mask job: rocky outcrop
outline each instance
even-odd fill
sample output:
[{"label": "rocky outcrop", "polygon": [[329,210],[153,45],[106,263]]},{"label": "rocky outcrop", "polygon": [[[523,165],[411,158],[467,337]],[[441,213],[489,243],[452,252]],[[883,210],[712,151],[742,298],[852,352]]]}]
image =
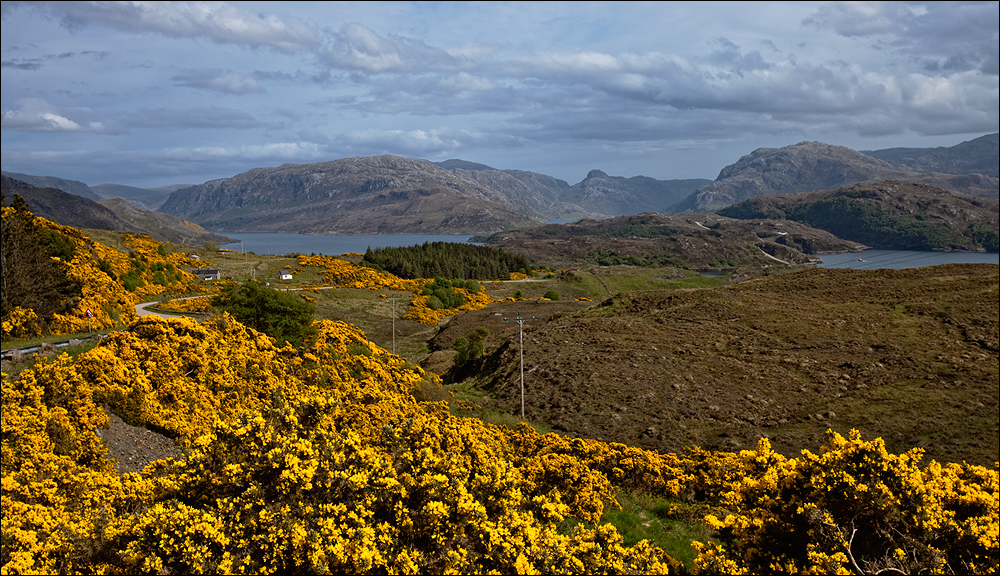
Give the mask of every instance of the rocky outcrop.
[{"label": "rocky outcrop", "polygon": [[911,173],[846,147],[834,146],[818,142],[804,142],[781,148],[761,148],[741,158],[735,163],[723,168],[715,182],[701,187],[672,210],[676,212],[714,210],[757,196],[831,189],[848,184],[873,180],[900,179]]},{"label": "rocky outcrop", "polygon": [[584,180],[570,188],[564,196],[565,201],[585,207],[587,210],[609,216],[631,215],[646,212],[667,212],[669,208],[696,190],[710,182],[704,179],[668,180],[664,181],[642,176],[628,178],[610,176],[600,170],[591,170]]},{"label": "rocky outcrop", "polygon": [[466,178],[425,161],[386,155],[345,159],[305,165],[287,164],[277,167],[255,169],[227,179],[216,180],[174,192],[162,207],[163,211],[194,221],[210,229],[270,232],[294,232],[322,234],[467,233],[494,231],[537,224],[538,220],[498,203],[494,191]]},{"label": "rocky outcrop", "polygon": [[979,175],[951,175],[936,173],[922,173],[898,167],[879,159],[842,146],[835,146],[818,142],[803,142],[798,144],[781,148],[760,148],[723,169],[715,182],[701,187],[670,210],[674,212],[716,210],[758,196],[831,189],[856,183],[889,180],[901,180],[933,184],[954,193],[978,196],[996,197],[1000,187],[1000,182],[995,178]]},{"label": "rocky outcrop", "polygon": [[987,135],[949,147],[925,148],[894,148],[871,151],[863,151],[864,154],[880,159],[900,168],[918,172],[933,172],[954,175],[979,174],[995,178],[1000,177],[1000,132]]}]

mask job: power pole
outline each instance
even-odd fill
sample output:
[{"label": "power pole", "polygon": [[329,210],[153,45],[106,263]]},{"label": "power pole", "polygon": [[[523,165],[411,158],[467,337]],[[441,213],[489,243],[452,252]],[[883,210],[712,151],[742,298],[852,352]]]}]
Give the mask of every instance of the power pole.
[{"label": "power pole", "polygon": [[524,420],[525,414],[524,402],[525,398],[524,381],[523,345],[523,328],[524,322],[538,320],[538,318],[534,316],[530,318],[523,318],[519,316],[513,319],[507,318],[502,318],[506,322],[513,320],[518,323],[519,327],[520,359],[520,375],[521,397],[521,419]]},{"label": "power pole", "polygon": [[392,352],[395,356],[396,352],[396,347],[395,324],[395,307],[396,297],[391,297],[390,299],[392,302]]}]

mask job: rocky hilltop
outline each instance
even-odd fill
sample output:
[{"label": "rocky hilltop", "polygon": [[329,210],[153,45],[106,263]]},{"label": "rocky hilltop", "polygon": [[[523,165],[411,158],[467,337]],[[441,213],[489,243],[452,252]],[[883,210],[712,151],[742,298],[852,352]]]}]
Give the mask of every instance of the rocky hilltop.
[{"label": "rocky hilltop", "polygon": [[648,212],[663,212],[702,186],[712,181],[703,179],[659,180],[643,176],[629,177],[610,176],[601,170],[591,170],[585,179],[572,186],[562,180],[535,172],[515,170],[498,170],[482,164],[453,159],[436,164],[498,192],[497,201],[511,208],[549,220],[585,218],[604,218]]},{"label": "rocky hilltop", "polygon": [[925,184],[902,181],[855,184],[835,190],[783,195],[760,196],[719,210],[719,215],[753,221],[763,218],[792,220],[827,231],[839,237],[878,248],[897,249],[997,252],[1000,215],[997,199],[960,196]]},{"label": "rocky hilltop", "polygon": [[426,161],[387,155],[344,159],[312,164],[287,164],[277,167],[254,169],[236,176],[182,189],[173,193],[160,209],[213,229],[270,232],[295,232],[321,234],[466,233],[501,230],[537,224],[538,220],[496,202],[494,191]]},{"label": "rocky hilltop", "polygon": [[987,135],[949,147],[925,148],[894,148],[861,152],[867,155],[880,159],[900,168],[918,172],[935,172],[954,175],[979,174],[995,178],[1000,177],[1000,132]]},{"label": "rocky hilltop", "polygon": [[702,186],[709,184],[709,180],[701,179],[669,180],[665,181],[642,176],[628,177],[613,177],[599,170],[591,170],[583,181],[570,188],[565,196],[566,201],[583,206],[589,210],[609,216],[617,216],[635,214],[645,212],[667,212],[669,207],[677,203]]},{"label": "rocky hilltop", "polygon": [[885,161],[842,146],[835,146],[818,142],[804,142],[781,148],[760,148],[723,169],[715,182],[701,187],[670,210],[676,212],[715,210],[758,196],[831,189],[855,183],[888,180],[903,180],[933,184],[954,193],[996,197],[1000,188],[997,178],[979,175],[957,175],[917,172],[895,166]]}]

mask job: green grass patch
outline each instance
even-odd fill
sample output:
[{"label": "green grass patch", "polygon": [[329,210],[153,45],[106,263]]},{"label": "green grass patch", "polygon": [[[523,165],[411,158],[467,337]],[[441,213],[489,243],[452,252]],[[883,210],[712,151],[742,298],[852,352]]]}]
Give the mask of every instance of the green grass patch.
[{"label": "green grass patch", "polygon": [[[606,507],[599,523],[614,525],[621,535],[625,546],[632,546],[645,539],[652,545],[660,548],[676,560],[682,562],[689,572],[693,570],[696,553],[691,547],[691,542],[696,540],[704,542],[710,540],[710,531],[701,521],[703,507],[638,492],[622,491],[616,496],[621,508]],[[581,522],[575,519],[568,519],[559,525],[560,532],[568,534]]]}]

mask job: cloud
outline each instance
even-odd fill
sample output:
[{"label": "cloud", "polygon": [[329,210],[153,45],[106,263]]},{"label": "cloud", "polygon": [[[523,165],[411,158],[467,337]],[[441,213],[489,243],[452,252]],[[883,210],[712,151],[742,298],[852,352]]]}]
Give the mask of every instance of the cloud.
[{"label": "cloud", "polygon": [[998,75],[1000,68],[997,46],[1000,17],[996,2],[975,2],[914,4],[895,2],[840,2],[823,5],[802,24],[829,29],[842,36],[873,41],[876,47],[895,50],[922,65],[925,71],[945,74],[955,71],[977,70],[987,75]]},{"label": "cloud", "polygon": [[248,113],[240,110],[215,106],[205,106],[203,107],[179,108],[160,107],[156,108],[142,108],[129,113],[122,117],[122,122],[131,127],[148,128],[172,130],[195,129],[248,129],[261,127],[265,124]]},{"label": "cloud", "polygon": [[188,69],[171,78],[177,86],[182,86],[216,91],[228,94],[239,95],[266,92],[259,84],[254,77],[242,73],[217,69]]},{"label": "cloud", "polygon": [[321,62],[329,66],[344,70],[373,74],[386,73],[417,73],[431,69],[455,68],[462,59],[441,49],[432,47],[419,40],[397,35],[381,36],[359,23],[351,23],[342,27],[339,32],[334,33],[331,40],[319,53]]},{"label": "cloud", "polygon": [[[79,109],[61,110],[44,100],[36,98],[27,98],[18,101],[20,109],[2,110],[2,128],[11,130],[35,132],[88,132],[105,133],[110,131],[103,123],[83,120],[80,116],[88,115],[90,111],[86,109]],[[76,120],[72,119],[76,115]]]},{"label": "cloud", "polygon": [[477,142],[479,138],[466,131],[444,128],[429,130],[391,130],[371,129],[352,131],[340,137],[340,142],[352,150],[361,151],[371,154],[379,154],[386,153],[417,156],[434,156],[453,153]]},{"label": "cloud", "polygon": [[232,44],[254,48],[269,48],[288,53],[309,49],[317,45],[318,40],[314,30],[300,19],[255,15],[223,2],[45,2],[36,5],[60,17],[67,28],[74,29],[90,25],[100,25],[131,33],[154,33],[177,38],[207,38],[221,44]]}]

